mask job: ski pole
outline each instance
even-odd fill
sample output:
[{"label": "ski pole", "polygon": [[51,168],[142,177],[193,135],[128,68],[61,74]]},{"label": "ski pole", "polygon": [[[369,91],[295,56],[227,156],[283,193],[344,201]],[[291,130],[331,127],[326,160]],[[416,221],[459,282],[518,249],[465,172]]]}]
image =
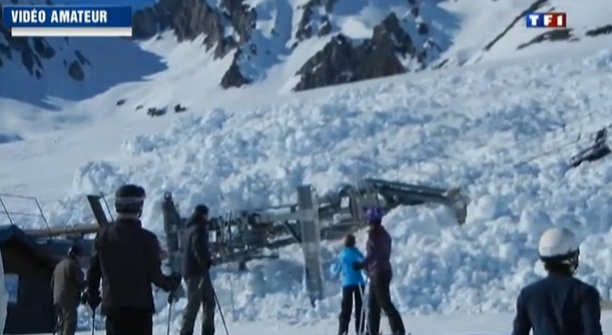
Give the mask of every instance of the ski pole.
[{"label": "ski pole", "polygon": [[94,335],[95,335],[95,309],[92,309],[92,314],[91,312],[92,316],[91,329],[91,334]]},{"label": "ski pole", "polygon": [[60,325],[59,323],[59,319],[57,318],[56,317],[56,321],[53,333],[53,335],[56,335],[58,333]]},{"label": "ski pole", "polygon": [[230,277],[230,283],[229,281],[230,289],[231,306],[232,314],[232,321],[235,322],[236,322],[236,313],[234,299],[234,292],[233,281],[233,277]]},{"label": "ski pole", "polygon": [[365,319],[368,317],[367,304],[368,303],[366,297],[366,289],[365,287],[360,285],[359,288],[360,295],[362,300],[362,307],[360,312],[361,318],[360,316],[359,333],[361,334],[365,334],[366,329],[365,328],[367,320]]},{"label": "ski pole", "polygon": [[172,307],[173,305],[171,301],[169,301],[168,305],[167,322],[167,330],[166,335],[169,335],[170,333],[170,328],[172,313]]},{"label": "ski pole", "polygon": [[55,325],[53,333],[53,335],[55,335],[59,332],[60,326],[60,317],[59,308],[56,307],[55,310],[56,317],[55,320]]},{"label": "ski pole", "polygon": [[361,321],[360,330],[361,330],[364,335],[367,331],[366,327],[367,323],[367,319],[369,316],[369,308],[368,303],[369,305],[369,298],[366,296],[371,293],[369,292],[368,291],[369,283],[369,279],[366,273],[365,278],[365,282],[363,287],[359,286],[361,296],[362,300]]},{"label": "ski pole", "polygon": [[228,327],[227,326],[223,313],[222,309],[220,305],[218,297],[214,288],[212,290],[213,296],[219,312],[222,322],[226,335],[229,335]]}]

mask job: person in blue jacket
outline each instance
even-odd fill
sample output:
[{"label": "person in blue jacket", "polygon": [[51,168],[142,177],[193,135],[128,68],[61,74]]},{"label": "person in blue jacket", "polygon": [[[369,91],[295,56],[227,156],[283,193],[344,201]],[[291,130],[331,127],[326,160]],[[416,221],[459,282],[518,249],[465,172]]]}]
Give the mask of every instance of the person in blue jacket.
[{"label": "person in blue jacket", "polygon": [[573,232],[568,229],[555,227],[545,231],[540,238],[538,249],[539,256],[548,274],[545,278],[539,280],[523,288],[517,299],[512,335],[529,335],[532,330],[534,335],[562,334],[583,335],[603,335],[600,320],[601,315],[600,296],[596,288],[574,277],[575,272],[579,264],[579,244]]},{"label": "person in blue jacket", "polygon": [[365,331],[365,320],[362,320],[362,296],[365,286],[365,280],[363,275],[360,270],[355,270],[353,264],[357,262],[362,262],[365,258],[363,254],[357,249],[354,235],[348,234],[344,240],[344,244],[345,248],[341,251],[337,261],[332,266],[331,272],[335,275],[342,274],[342,292],[341,311],[339,315],[339,335],[347,335],[354,301],[355,311],[355,328],[356,334],[363,334]]}]

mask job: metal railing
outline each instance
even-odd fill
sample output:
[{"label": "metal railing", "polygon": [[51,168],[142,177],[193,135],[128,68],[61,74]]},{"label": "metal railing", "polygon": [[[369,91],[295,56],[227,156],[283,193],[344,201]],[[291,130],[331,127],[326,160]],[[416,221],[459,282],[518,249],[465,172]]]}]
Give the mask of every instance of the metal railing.
[{"label": "metal railing", "polygon": [[[44,213],[42,207],[40,203],[36,197],[12,194],[0,193],[0,209],[5,216],[8,220],[9,224],[14,225],[18,225],[19,221],[17,218],[22,217],[38,218],[42,221],[47,229],[50,230],[50,226]],[[27,212],[22,209],[16,210],[12,210],[12,206],[9,204],[10,200],[14,200],[30,202],[33,208],[33,212]]]}]

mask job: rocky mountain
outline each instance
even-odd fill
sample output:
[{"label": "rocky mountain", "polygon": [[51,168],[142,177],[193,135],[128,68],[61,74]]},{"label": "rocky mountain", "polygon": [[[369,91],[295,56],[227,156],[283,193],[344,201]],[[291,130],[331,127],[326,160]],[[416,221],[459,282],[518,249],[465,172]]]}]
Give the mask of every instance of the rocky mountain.
[{"label": "rocky mountain", "polygon": [[[0,15],[0,98],[6,97],[47,108],[54,108],[48,101],[50,96],[73,101],[85,99],[100,93],[117,84],[140,79],[144,76],[165,69],[159,57],[143,50],[136,44],[131,41],[118,38],[74,38],[12,37],[9,30],[2,26],[2,19]],[[0,5],[6,2],[0,1]],[[14,0],[10,3],[18,3]]]},{"label": "rocky mountain", "polygon": [[[313,0],[292,2],[285,0],[257,2],[244,0],[220,0],[216,5],[200,0],[161,0],[153,6],[137,11],[134,15],[134,39],[141,40],[153,38],[161,32],[168,29],[173,30],[179,42],[196,40],[201,34],[205,36],[203,43],[206,49],[214,53],[214,58],[233,57],[220,83],[224,88],[237,87],[262,80],[269,68],[297,50],[301,43],[313,39],[323,40],[322,47],[309,56],[297,73],[301,80],[293,87],[296,91],[401,73],[426,68],[448,45],[448,39],[436,36],[441,34],[420,16],[420,8],[429,5],[426,0],[405,0],[374,2],[339,0]],[[370,27],[365,26],[366,22],[355,20],[358,29],[371,31],[369,36],[350,37],[342,26],[368,10],[373,11],[365,20]]]},{"label": "rocky mountain", "polygon": [[[45,71],[45,62],[60,56],[65,68],[66,75],[76,81],[83,81],[85,78],[83,67],[90,65],[87,59],[79,50],[73,49],[70,45],[70,40],[65,38],[57,43],[50,44],[48,40],[42,37],[22,38],[12,37],[8,28],[0,27],[0,67],[6,66],[10,61],[14,61],[20,64],[23,69],[31,76],[41,79]],[[2,18],[0,16],[0,26],[2,22]]]},{"label": "rocky mountain", "polygon": [[[101,48],[83,48],[84,44],[99,44],[100,39],[38,38],[14,38],[4,29],[0,35],[0,76],[17,76],[17,72],[1,72],[12,62],[26,75],[42,82],[51,63],[59,63],[64,77],[76,83],[86,83],[96,77],[111,82],[107,77],[114,73],[111,68],[133,68],[132,64],[142,64],[142,58],[155,56],[137,47],[143,43],[171,37],[176,45],[187,43],[202,43],[199,52],[210,55],[210,62],[217,62],[223,73],[216,83],[225,89],[249,86],[266,81],[273,70],[282,66],[289,90],[298,91],[415,71],[468,64],[485,59],[492,54],[509,54],[543,42],[577,39],[609,34],[612,20],[601,14],[595,21],[592,14],[610,6],[603,0],[595,0],[586,11],[582,8],[577,18],[573,18],[574,5],[558,0],[516,0],[509,3],[490,0],[171,0],[160,0],[151,6],[135,11],[133,18],[133,38],[131,42],[118,39],[104,42],[109,55],[116,46],[129,50],[131,57],[122,56],[100,57]],[[577,31],[572,28],[552,32],[526,31],[523,20],[525,12],[537,10],[563,10],[570,12],[568,21],[581,27],[588,23],[587,31]],[[161,68],[153,66],[149,70],[137,72],[135,79]],[[105,74],[101,78],[91,74],[95,72]],[[120,78],[116,82],[123,82],[130,78]],[[125,71],[118,70],[122,77]]]}]

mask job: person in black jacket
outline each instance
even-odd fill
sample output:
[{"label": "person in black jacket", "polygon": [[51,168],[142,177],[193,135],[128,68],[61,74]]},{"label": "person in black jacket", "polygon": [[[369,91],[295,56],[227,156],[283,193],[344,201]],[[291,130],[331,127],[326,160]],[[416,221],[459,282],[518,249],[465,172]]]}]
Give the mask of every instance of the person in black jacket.
[{"label": "person in black jacket", "polygon": [[[155,309],[151,285],[153,284],[168,292],[172,292],[180,286],[181,278],[176,276],[165,276],[161,270],[161,251],[158,239],[152,232],[143,228],[140,219],[146,194],[142,187],[130,184],[122,186],[116,191],[115,204],[117,219],[113,224],[101,228],[94,241],[94,245],[87,275],[87,288],[85,300],[94,312],[101,303],[102,314],[106,316],[106,335],[153,335],[152,319]],[[100,281],[102,281],[103,296],[100,298]]]},{"label": "person in black jacket", "polygon": [[215,331],[214,321],[216,304],[215,294],[209,271],[213,263],[211,254],[209,248],[209,234],[208,207],[204,205],[197,205],[193,213],[187,222],[183,238],[183,273],[187,286],[187,304],[184,311],[180,335],[192,335],[194,330],[195,320],[201,304],[203,310],[202,325],[202,335],[213,335]]},{"label": "person in black jacket", "polygon": [[529,285],[522,289],[518,297],[516,305],[516,315],[514,319],[512,335],[529,335],[532,329],[534,335],[566,334],[571,335],[602,335],[602,330],[600,322],[601,310],[599,293],[596,288],[574,277],[574,273],[578,267],[579,245],[574,234],[566,228],[551,228],[544,232],[540,239],[538,249],[539,255],[548,273],[547,277]]},{"label": "person in black jacket", "polygon": [[353,264],[356,270],[365,270],[369,278],[368,315],[367,335],[379,335],[380,327],[381,311],[383,311],[387,317],[390,330],[393,335],[406,335],[405,326],[401,316],[391,299],[390,285],[392,278],[391,253],[392,251],[392,238],[382,224],[383,214],[382,209],[375,207],[368,210],[366,214],[370,228],[368,231],[368,237],[366,245],[366,256],[363,261]]}]

